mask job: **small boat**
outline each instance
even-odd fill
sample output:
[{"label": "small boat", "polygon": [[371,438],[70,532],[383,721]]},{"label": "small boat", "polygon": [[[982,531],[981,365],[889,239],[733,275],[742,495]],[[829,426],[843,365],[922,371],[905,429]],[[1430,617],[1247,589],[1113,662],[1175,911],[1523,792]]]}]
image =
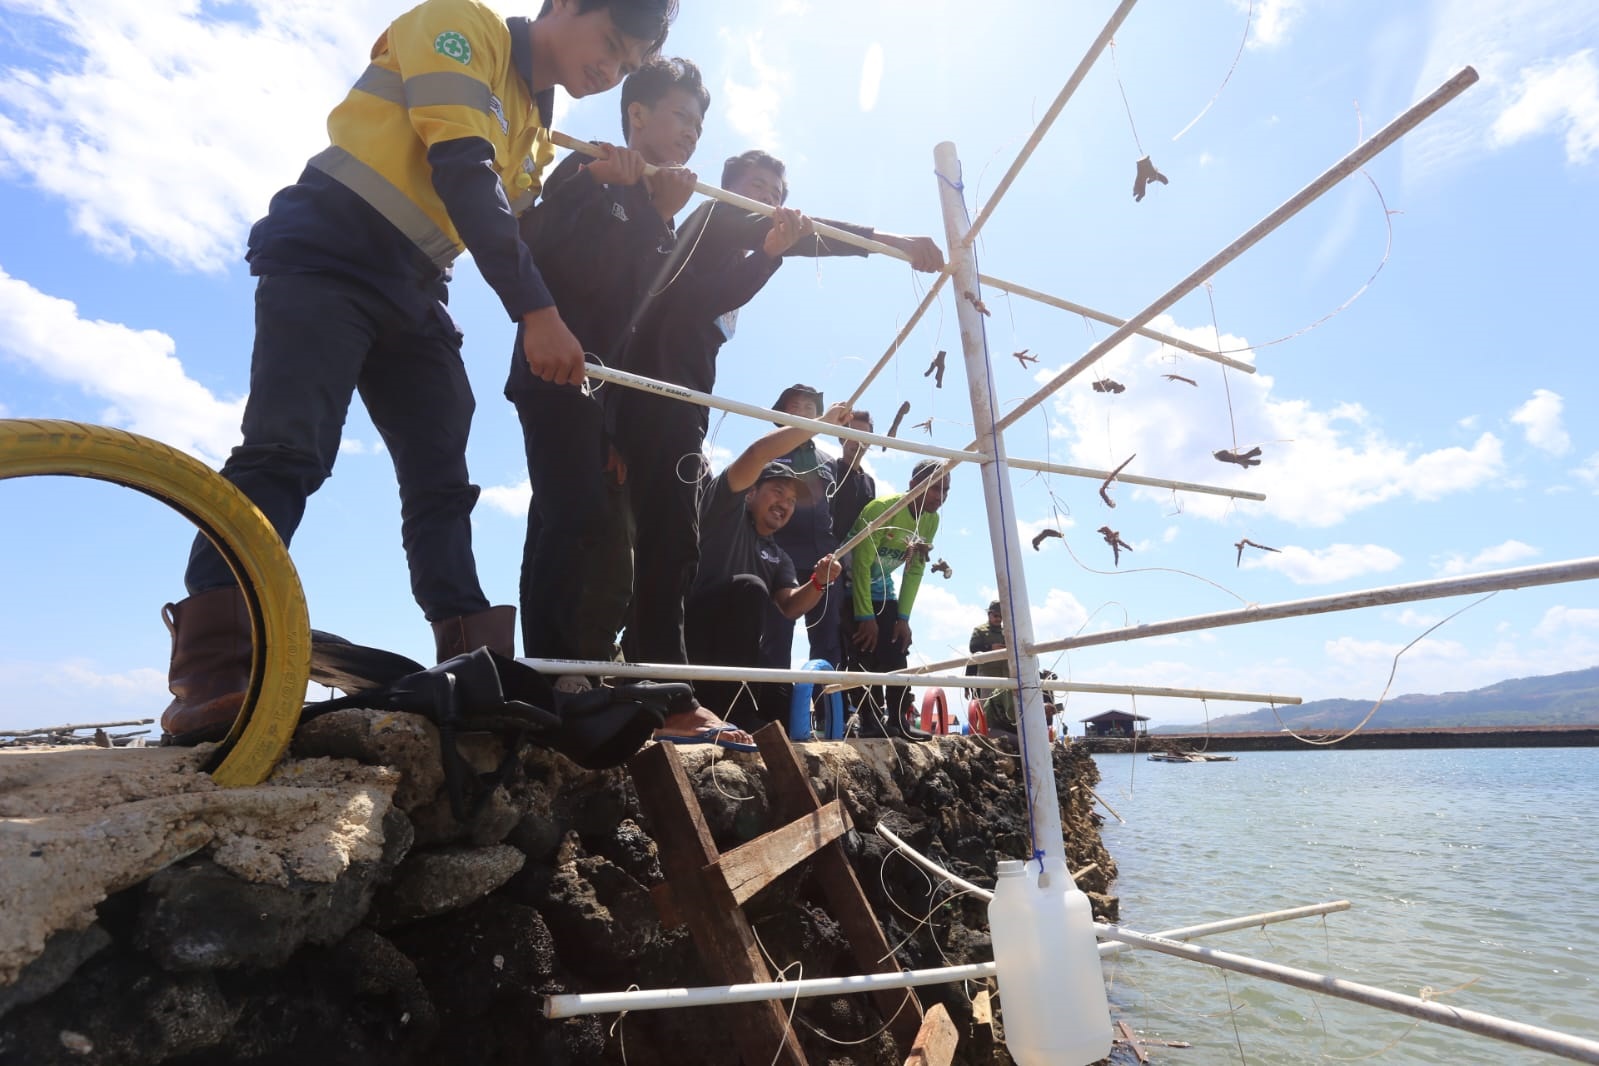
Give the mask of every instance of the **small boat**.
[{"label": "small boat", "polygon": [[1180,763],[1193,763],[1237,761],[1237,756],[1196,752],[1168,751],[1151,753],[1147,757],[1149,761]]}]

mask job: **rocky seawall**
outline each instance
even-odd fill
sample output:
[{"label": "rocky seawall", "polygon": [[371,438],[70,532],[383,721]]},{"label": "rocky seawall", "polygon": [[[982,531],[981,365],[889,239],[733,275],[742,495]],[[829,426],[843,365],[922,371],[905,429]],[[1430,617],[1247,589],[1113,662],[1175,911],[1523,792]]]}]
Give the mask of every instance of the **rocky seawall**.
[{"label": "rocky seawall", "polygon": [[[220,790],[200,771],[204,753],[163,749],[78,749],[0,753],[0,1065],[249,1063],[344,1066],[411,1064],[737,1064],[723,1008],[694,1008],[549,1021],[540,1012],[545,994],[709,984],[685,929],[663,930],[649,890],[663,879],[650,819],[626,770],[588,772],[550,752],[527,751],[516,774],[463,823],[451,815],[433,726],[416,716],[344,710],[303,725],[290,758],[258,788]],[[842,843],[902,968],[920,968],[990,960],[985,904],[928,877],[871,830],[880,823],[969,881],[991,885],[995,860],[1027,853],[1021,766],[1014,753],[971,738],[943,738],[921,746],[888,740],[801,745],[802,761],[821,800],[842,799],[855,826]],[[744,907],[776,972],[808,977],[854,973],[847,945],[803,867],[784,875]],[[775,827],[760,757],[687,747],[682,756],[716,845],[724,852]],[[904,1059],[867,996],[799,1000],[793,1023],[811,1063],[900,1064]],[[1087,788],[1099,780],[1093,761],[1078,747],[1054,749],[1071,868],[1095,867],[1081,879],[1100,917],[1115,918],[1114,864],[1102,845]],[[920,989],[922,1006],[944,1003],[961,1034],[956,1063],[1008,1063],[974,983]],[[484,773],[501,762],[495,741],[469,737],[468,758]]]}]

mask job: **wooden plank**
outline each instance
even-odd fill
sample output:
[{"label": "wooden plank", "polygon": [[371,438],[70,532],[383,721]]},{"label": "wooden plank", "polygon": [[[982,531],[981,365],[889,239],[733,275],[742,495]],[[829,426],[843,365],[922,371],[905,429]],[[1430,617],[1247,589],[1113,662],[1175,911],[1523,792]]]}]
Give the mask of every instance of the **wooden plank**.
[{"label": "wooden plank", "polygon": [[[712,982],[725,984],[765,982],[772,979],[751,927],[720,876],[707,878],[703,872],[720,858],[674,745],[653,743],[628,763],[645,809],[650,812],[652,833],[658,845],[663,871],[674,888],[674,900]],[[733,1037],[745,1062],[809,1066],[788,1018],[785,1005],[776,1001],[759,1002],[725,1007]]]},{"label": "wooden plank", "polygon": [[841,801],[835,800],[827,805],[722,855],[717,865],[734,897],[741,905],[794,866],[808,859],[824,846],[841,837],[850,829],[850,823]]},{"label": "wooden plank", "polygon": [[1132,1050],[1140,1064],[1148,1063],[1148,1055],[1133,1030],[1126,1021],[1118,1020],[1115,1025],[1121,1034],[1121,1040]]},{"label": "wooden plank", "polygon": [[926,1012],[922,1026],[912,1045],[910,1053],[905,1062],[905,1066],[950,1066],[958,1043],[958,1031],[943,1004],[936,1004]]},{"label": "wooden plank", "polygon": [[[897,973],[899,967],[840,842],[834,841],[818,850],[811,866],[828,904],[828,913],[837,921],[858,966],[866,973]],[[781,723],[771,723],[754,735],[766,765],[775,814],[781,819],[792,820],[821,807],[820,801]],[[913,989],[885,989],[872,993],[877,1010],[902,1048],[910,1048],[922,1023],[920,1004]]]},{"label": "wooden plank", "polygon": [[[740,906],[781,875],[812,856],[820,847],[844,835],[851,826],[841,802],[835,800],[827,806],[722,855],[716,865]],[[651,891],[664,929],[677,928],[683,921],[672,884],[664,883],[653,887]]]}]

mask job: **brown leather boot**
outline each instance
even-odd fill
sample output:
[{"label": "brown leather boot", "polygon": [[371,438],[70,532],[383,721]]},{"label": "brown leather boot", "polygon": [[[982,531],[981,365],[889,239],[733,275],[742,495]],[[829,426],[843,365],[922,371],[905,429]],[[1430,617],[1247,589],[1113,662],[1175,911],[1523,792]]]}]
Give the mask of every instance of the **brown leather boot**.
[{"label": "brown leather boot", "polygon": [[238,713],[249,685],[253,651],[251,620],[241,592],[235,585],[196,594],[178,603],[165,605],[162,613],[173,639],[168,686],[174,698],[161,717],[165,743],[187,745],[223,739]]},{"label": "brown leather boot", "polygon": [[500,605],[476,613],[433,622],[438,663],[484,646],[509,658],[515,658],[515,606]]}]

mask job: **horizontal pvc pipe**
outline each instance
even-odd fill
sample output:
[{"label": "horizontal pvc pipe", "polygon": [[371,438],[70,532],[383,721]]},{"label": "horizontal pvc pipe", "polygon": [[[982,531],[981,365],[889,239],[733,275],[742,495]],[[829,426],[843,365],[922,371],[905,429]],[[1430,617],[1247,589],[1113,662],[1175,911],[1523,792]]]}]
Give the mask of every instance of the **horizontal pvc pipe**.
[{"label": "horizontal pvc pipe", "polygon": [[1599,1064],[1599,1042],[1330,976],[1206,948],[1190,946],[1162,936],[1141,934],[1116,926],[1098,926],[1097,932],[1100,937],[1224,969],[1410,1016],[1414,1018],[1568,1058],[1574,1061]]},{"label": "horizontal pvc pipe", "polygon": [[[1580,581],[1599,578],[1599,557],[1588,557],[1574,560],[1410,583],[1238,609],[1122,628],[1036,644],[1031,649],[1037,654],[1249,623],[1440,598]],[[981,662],[995,653],[982,653],[964,661]]]},{"label": "horizontal pvc pipe", "polygon": [[[978,275],[982,284],[1119,328],[1127,324],[1126,320],[1092,308],[989,275]],[[1204,348],[1183,339],[1143,326],[1138,326],[1132,332],[1207,360],[1250,374],[1257,373],[1255,365]]]},{"label": "horizontal pvc pipe", "polygon": [[[1093,694],[1192,699],[1296,706],[1302,703],[1302,697],[1267,693],[1255,693],[1172,687],[1108,684],[1064,681],[1057,679],[1041,679],[1039,686],[1044,690]],[[1018,687],[1014,678],[961,674],[963,688],[983,690],[996,689],[1011,690]],[[873,683],[858,679],[866,675],[851,675],[851,681],[831,684],[822,690],[824,694],[852,689]],[[908,684],[920,687],[930,683],[922,679],[925,675],[909,671],[899,674],[898,684]]]},{"label": "horizontal pvc pipe", "polygon": [[[552,1020],[584,1015],[790,999],[876,991],[991,978],[998,974],[993,961],[961,966],[836,978],[825,978],[794,981],[747,983],[727,986],[552,995],[545,997],[544,1016]],[[1286,919],[1269,914],[1231,920],[1244,923],[1237,929]],[[1206,936],[1192,928],[1158,935]],[[1115,944],[1101,944],[1102,957]]]},{"label": "horizontal pvc pipe", "polygon": [[[1259,502],[1267,499],[1265,494],[1247,490],[1209,485],[1120,472],[1115,472],[1114,482],[1206,494]],[[1078,467],[1033,460],[1007,457],[1007,464],[1013,468],[1080,477],[1102,482],[1111,477],[1112,471]]]},{"label": "horizontal pvc pipe", "polygon": [[[882,435],[777,411],[757,405],[720,397],[612,368],[589,366],[588,376],[607,383],[635,389],[697,405],[752,417],[765,421],[811,430],[815,433],[850,439],[899,451],[963,462],[985,462],[990,457],[979,451],[953,449]],[[1128,474],[1118,474],[1116,480],[1128,483],[1258,501],[1267,497],[1255,492]],[[1109,471],[1029,460],[1016,460],[1012,465],[1043,472],[1103,481],[1111,475]]]},{"label": "horizontal pvc pipe", "polygon": [[[667,681],[738,681],[754,683],[766,682],[883,685],[904,686],[912,681],[919,686],[965,687],[974,679],[964,674],[918,676],[911,680],[903,673],[881,673],[737,667],[708,664],[657,664],[555,659],[521,658],[520,662],[541,672],[552,675],[582,674]],[[1014,679],[984,679],[996,688],[1017,688]]]},{"label": "horizontal pvc pipe", "polygon": [[[1189,926],[1154,934],[1167,939],[1181,941],[1246,929],[1302,918],[1319,916],[1350,910],[1351,904],[1347,899],[1280,910]],[[1118,941],[1099,944],[1099,952],[1102,958],[1114,957],[1130,949],[1133,945]]]},{"label": "horizontal pvc pipe", "polygon": [[591,365],[587,367],[587,376],[608,383],[628,387],[697,405],[749,416],[765,421],[810,430],[814,433],[857,440],[863,443],[916,454],[960,461],[985,461],[989,456],[980,452],[961,450],[903,440],[778,411],[758,405],[729,399],[607,367]]}]

